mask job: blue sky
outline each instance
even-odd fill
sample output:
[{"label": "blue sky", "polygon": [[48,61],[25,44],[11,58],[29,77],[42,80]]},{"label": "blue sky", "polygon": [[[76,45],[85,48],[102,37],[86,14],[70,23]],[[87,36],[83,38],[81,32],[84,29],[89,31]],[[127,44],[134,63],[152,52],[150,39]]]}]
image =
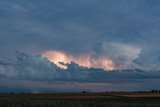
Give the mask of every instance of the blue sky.
[{"label": "blue sky", "polygon": [[[31,67],[31,64],[27,65],[30,69],[24,69],[22,66],[26,66],[27,62],[24,63],[24,65],[18,65],[23,62],[17,62],[17,57],[15,57],[15,51],[23,52],[27,55],[29,54],[37,58],[37,57],[33,55],[41,55],[45,52],[51,50],[59,50],[77,56],[82,55],[88,52],[94,52],[96,56],[104,56],[108,57],[113,60],[116,65],[117,69],[125,69],[144,68],[149,65],[160,64],[160,24],[160,1],[158,0],[89,0],[20,0],[0,0],[0,61],[0,75],[4,78],[15,79],[14,77],[21,79],[25,79],[29,80],[36,77],[30,78],[30,72],[28,77],[21,76],[20,78],[14,75],[19,75],[19,72],[27,72],[32,69],[38,72],[39,68],[40,67],[36,65]],[[37,77],[38,79],[43,79],[41,76],[45,70],[42,69],[48,69],[46,75],[49,75],[53,73],[49,65],[44,64],[40,71],[40,77]],[[158,74],[154,72],[152,76],[148,73],[143,75],[148,75],[150,76],[145,78],[145,79],[150,77],[157,81],[157,77],[153,76]],[[134,90],[140,89],[144,89],[145,86],[140,88],[138,87],[143,85],[139,85]],[[29,57],[29,62],[32,63],[32,61]],[[147,84],[148,79],[144,82]],[[120,88],[124,91],[126,89]],[[13,85],[14,83],[8,82]],[[122,77],[117,76],[121,79]],[[156,66],[155,70],[156,68],[160,66]],[[45,80],[49,78],[44,78]],[[127,80],[130,82],[131,80]],[[118,87],[117,85],[114,87]]]}]

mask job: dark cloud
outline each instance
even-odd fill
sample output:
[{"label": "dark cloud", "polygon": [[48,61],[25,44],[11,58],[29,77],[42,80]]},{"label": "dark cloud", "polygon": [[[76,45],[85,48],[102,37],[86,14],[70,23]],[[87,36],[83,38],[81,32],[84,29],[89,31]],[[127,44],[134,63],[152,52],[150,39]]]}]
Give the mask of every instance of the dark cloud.
[{"label": "dark cloud", "polygon": [[[159,74],[160,54],[159,42],[160,26],[159,27],[160,19],[160,0],[136,0],[132,1],[126,0],[77,0],[59,0],[61,1],[53,0],[13,0],[0,0],[0,59],[0,76],[10,81],[5,83],[10,85],[3,87],[7,87],[18,82],[19,86],[15,86],[15,88],[21,86],[24,83],[20,80],[28,81],[35,80],[35,85],[38,80],[49,81],[61,81],[89,83],[96,84],[97,82],[101,83],[112,83],[116,84],[116,89],[119,89],[118,86],[122,88],[128,89],[127,86],[133,87],[139,84],[137,89],[147,89],[147,83],[151,86],[152,82],[157,83],[155,79],[159,80]],[[75,63],[68,64],[69,69],[65,71],[59,68],[47,59],[39,55],[37,56],[32,56],[25,54],[26,53],[33,55],[41,54],[50,50],[59,50],[75,56],[79,56],[89,52],[94,52],[96,56],[104,56],[112,59],[116,65],[116,69],[120,69],[119,71],[113,72],[108,72],[98,69],[88,69],[81,67]],[[134,69],[137,68],[142,68],[146,72],[142,72],[135,70],[127,71],[120,70],[122,69]],[[17,53],[17,57],[13,58],[15,50],[19,50],[25,52],[25,53]],[[123,83],[123,86],[119,86],[119,83]],[[11,82],[14,78],[16,82]],[[127,83],[128,81],[132,86]],[[144,86],[140,83],[144,83]],[[100,87],[102,88],[104,84]]]},{"label": "dark cloud", "polygon": [[67,64],[65,64],[67,67],[67,69],[62,69],[60,68],[55,64],[51,62],[46,58],[41,56],[41,55],[32,56],[22,52],[16,52],[16,58],[7,62],[0,61],[0,75],[4,77],[13,79],[32,80],[49,80],[58,81],[56,80],[63,81],[68,81],[87,82],[110,82],[110,80],[116,81],[118,79],[122,79],[123,77],[124,82],[130,81],[130,79],[136,80],[137,79],[150,79],[159,78],[160,74],[160,72],[158,71],[146,71],[148,72],[139,69],[131,70],[120,70],[106,71],[102,69],[96,68],[89,68],[83,67],[79,65],[74,62],[71,62]]},{"label": "dark cloud", "polygon": [[[158,71],[146,71],[138,69],[132,70],[126,70],[106,71],[102,69],[90,68],[88,68],[82,67],[77,64],[74,62],[67,64],[68,69],[62,69],[58,67],[53,63],[48,60],[48,59],[41,56],[40,55],[32,56],[25,53],[20,52],[16,52],[16,58],[13,59],[8,62],[6,62],[0,61],[0,80],[2,89],[6,87],[8,87],[6,89],[10,90],[9,86],[10,87],[14,88],[11,90],[19,91],[17,90],[22,91],[22,90],[18,88],[20,87],[24,90],[33,91],[51,91],[53,87],[55,87],[53,91],[57,91],[59,88],[59,91],[65,91],[62,89],[64,89],[63,85],[71,84],[70,85],[66,91],[71,91],[70,88],[76,86],[77,84],[80,88],[79,90],[83,89],[82,83],[83,84],[94,84],[94,86],[96,86],[95,84],[111,84],[116,86],[114,87],[118,87],[118,84],[124,86],[122,85],[129,84],[138,84],[142,83],[146,84],[151,82],[154,81],[158,81],[160,77],[160,72]],[[33,84],[38,84],[36,85],[31,88],[31,85],[35,85]],[[43,84],[46,84],[46,86],[42,88]],[[136,89],[137,88],[141,88],[136,86],[135,86],[135,91]],[[90,90],[92,86],[90,87],[86,87]],[[122,90],[126,90],[124,88],[118,89]],[[95,89],[91,90],[99,90],[99,88]],[[52,84],[57,84],[55,86]],[[144,87],[140,87],[142,88],[144,89]],[[103,88],[101,91],[104,90]],[[8,84],[3,84],[6,83]],[[23,84],[26,83],[25,85]],[[51,86],[48,85],[50,84]],[[158,87],[160,86],[155,86]],[[77,90],[78,92],[78,87]]]}]

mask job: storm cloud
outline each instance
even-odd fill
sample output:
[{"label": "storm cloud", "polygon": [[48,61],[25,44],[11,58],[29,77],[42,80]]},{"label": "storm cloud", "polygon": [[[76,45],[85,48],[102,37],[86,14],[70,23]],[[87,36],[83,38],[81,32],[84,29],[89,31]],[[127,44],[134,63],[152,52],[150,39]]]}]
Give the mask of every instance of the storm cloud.
[{"label": "storm cloud", "polygon": [[[129,90],[131,86],[133,90],[142,90],[154,88],[159,88],[160,86],[156,84],[159,80],[160,74],[160,50],[159,46],[160,32],[160,1],[158,0],[112,0],[58,0],[20,0],[0,0],[0,76],[0,88],[6,90],[4,89],[23,90],[30,90],[34,91],[39,90],[49,90],[53,88],[56,90],[64,89],[63,85],[67,87],[69,91],[78,86],[77,90],[82,89],[93,89],[98,86],[100,86],[94,90],[103,90],[107,89],[116,90]],[[80,56],[86,53],[94,53],[93,57],[105,57],[111,59],[115,65],[114,72],[109,72],[102,69],[82,67],[75,62],[68,63],[67,65],[68,69],[65,70],[60,68],[55,64],[51,62],[47,58],[43,57],[43,53],[54,50],[61,51],[74,56]],[[23,52],[16,52],[16,58],[15,53],[16,49]],[[34,85],[33,89],[30,88]],[[148,84],[151,87],[147,87]],[[46,85],[46,88],[42,87]]]},{"label": "storm cloud", "polygon": [[[7,90],[10,91],[18,92],[25,91],[36,91],[36,90],[40,92],[47,91],[59,91],[64,91],[64,88],[66,88],[66,91],[74,91],[70,89],[76,86],[80,86],[75,91],[79,91],[85,89],[84,87],[86,87],[85,84],[90,84],[90,87],[87,87],[86,89],[96,91],[102,91],[110,89],[115,90],[113,87],[116,87],[121,86],[117,89],[123,90],[127,90],[126,89],[121,87],[127,84],[133,84],[131,85],[141,84],[143,83],[145,87],[135,86],[136,87],[132,90],[143,89],[145,88],[148,89],[154,88],[152,87],[148,88],[146,87],[148,83],[159,81],[160,76],[160,72],[158,71],[146,71],[138,69],[126,70],[121,70],[107,71],[102,69],[92,68],[88,68],[80,66],[74,62],[68,63],[67,65],[67,69],[64,69],[60,68],[46,58],[39,55],[34,56],[21,52],[16,52],[16,57],[9,61],[10,62],[0,61],[0,75],[1,89],[2,87],[1,92],[6,92],[2,89],[8,86]],[[104,84],[106,89],[102,89],[98,88],[92,89],[92,87],[97,85],[99,84],[102,88]],[[38,84],[32,87],[30,86],[34,84]],[[113,86],[107,88],[108,84],[109,85]],[[154,86],[159,88],[159,85]],[[62,87],[66,85],[68,87]],[[10,87],[14,88],[12,89],[8,88]],[[45,88],[43,85],[46,84]],[[53,90],[51,89],[54,88]]]}]

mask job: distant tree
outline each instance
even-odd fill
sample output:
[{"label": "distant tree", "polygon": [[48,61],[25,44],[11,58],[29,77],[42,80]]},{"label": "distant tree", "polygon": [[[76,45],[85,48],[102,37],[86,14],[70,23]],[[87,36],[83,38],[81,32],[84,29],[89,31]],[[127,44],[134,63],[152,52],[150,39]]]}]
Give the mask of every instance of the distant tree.
[{"label": "distant tree", "polygon": [[160,91],[160,90],[152,90],[149,92],[155,93],[159,93]]},{"label": "distant tree", "polygon": [[88,93],[86,91],[82,91],[82,93]]}]

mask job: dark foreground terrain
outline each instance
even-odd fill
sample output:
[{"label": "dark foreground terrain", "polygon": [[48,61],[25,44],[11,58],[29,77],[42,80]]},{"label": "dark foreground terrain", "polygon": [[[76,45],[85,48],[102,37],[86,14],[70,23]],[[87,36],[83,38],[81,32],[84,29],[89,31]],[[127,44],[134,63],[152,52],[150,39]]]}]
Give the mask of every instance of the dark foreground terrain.
[{"label": "dark foreground terrain", "polygon": [[56,93],[34,94],[0,94],[0,107],[160,107],[160,93],[128,93],[121,92],[117,93],[58,93],[54,94]]}]

